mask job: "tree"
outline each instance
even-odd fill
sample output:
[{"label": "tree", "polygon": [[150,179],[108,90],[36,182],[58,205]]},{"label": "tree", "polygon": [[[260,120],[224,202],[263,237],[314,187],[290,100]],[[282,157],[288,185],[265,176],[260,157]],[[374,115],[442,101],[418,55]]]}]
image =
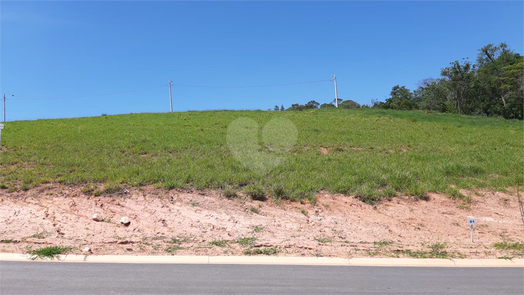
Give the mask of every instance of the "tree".
[{"label": "tree", "polygon": [[395,85],[392,89],[391,94],[390,92],[391,97],[387,99],[385,103],[383,104],[383,108],[387,109],[404,110],[410,110],[415,109],[418,107],[415,103],[413,93],[404,86]]},{"label": "tree", "polygon": [[[509,49],[506,43],[500,43],[498,46],[489,44],[481,48],[477,57],[478,69],[478,73],[475,85],[477,90],[483,112],[489,115],[501,115],[507,118],[514,118],[519,117],[521,107],[516,106],[514,102],[518,87],[514,82],[508,82],[522,77],[522,71],[519,71],[519,66],[513,67],[513,65],[519,64],[522,57]],[[522,106],[522,100],[517,105]]]},{"label": "tree", "polygon": [[274,110],[275,111],[279,111],[279,109],[278,105],[275,105]]},{"label": "tree", "polygon": [[284,111],[285,109],[283,105],[281,105],[280,110],[280,111]]},{"label": "tree", "polygon": [[383,104],[385,103],[378,101],[378,99],[371,99],[371,104],[372,104],[371,108],[383,108]]},{"label": "tree", "polygon": [[346,100],[339,104],[340,109],[341,108],[350,109],[360,108],[360,104],[357,103],[357,102],[350,100]]},{"label": "tree", "polygon": [[440,111],[441,112],[446,112],[447,101],[449,96],[449,92],[443,80],[439,79],[424,79],[423,82],[415,92],[415,96],[420,97],[419,109]]},{"label": "tree", "polygon": [[320,108],[335,108],[335,106],[331,103],[322,103],[324,104],[320,105]]},{"label": "tree", "polygon": [[319,107],[319,103],[313,100],[311,101],[309,101],[304,107],[304,109],[317,109]]},{"label": "tree", "polygon": [[290,110],[300,111],[304,110],[304,105],[296,104],[292,104],[290,108],[287,109]]},{"label": "tree", "polygon": [[449,64],[452,65],[441,70],[441,75],[448,81],[447,85],[449,86],[450,94],[455,104],[456,109],[459,114],[472,114],[475,107],[475,98],[473,90],[473,83],[475,75],[476,66],[466,59],[461,63],[457,60]]}]

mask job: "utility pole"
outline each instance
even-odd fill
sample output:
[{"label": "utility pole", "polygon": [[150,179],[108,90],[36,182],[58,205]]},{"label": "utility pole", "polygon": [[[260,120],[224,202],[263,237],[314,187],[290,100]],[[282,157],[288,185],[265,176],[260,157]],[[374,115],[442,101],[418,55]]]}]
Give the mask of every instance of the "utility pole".
[{"label": "utility pole", "polygon": [[3,101],[3,121],[5,124],[6,120],[6,97],[4,92]]},{"label": "utility pole", "polygon": [[337,86],[336,75],[334,75],[333,78],[334,78],[335,94],[335,103],[337,109],[338,107],[338,99]]},{"label": "utility pole", "polygon": [[173,112],[172,98],[171,85],[172,82],[169,78],[169,89],[170,105],[170,112]]}]

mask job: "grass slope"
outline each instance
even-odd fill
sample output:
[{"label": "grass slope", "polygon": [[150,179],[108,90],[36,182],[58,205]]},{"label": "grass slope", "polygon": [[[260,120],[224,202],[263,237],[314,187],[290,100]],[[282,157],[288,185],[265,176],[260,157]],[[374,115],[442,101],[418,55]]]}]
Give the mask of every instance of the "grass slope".
[{"label": "grass slope", "polygon": [[[393,195],[397,192],[422,197],[429,191],[449,193],[452,197],[461,197],[458,188],[485,188],[501,190],[522,183],[524,171],[524,130],[522,122],[494,118],[472,117],[448,114],[366,109],[353,110],[331,109],[320,109],[299,112],[221,111],[122,115],[82,118],[8,122],[2,133],[2,144],[6,149],[0,155],[0,187],[9,190],[23,190],[48,182],[83,185],[104,184],[108,189],[125,185],[137,186],[155,184],[169,189],[183,187],[239,190],[247,187],[251,190],[264,190],[267,194],[290,199],[306,198],[322,188],[333,193],[355,194],[364,201],[371,203]],[[261,127],[274,117],[285,117],[296,125],[298,132],[297,144],[286,154],[286,161],[263,177],[254,173],[233,157],[226,142],[228,125],[234,120],[242,117],[254,119]],[[321,154],[321,146],[328,149],[328,155]]]}]

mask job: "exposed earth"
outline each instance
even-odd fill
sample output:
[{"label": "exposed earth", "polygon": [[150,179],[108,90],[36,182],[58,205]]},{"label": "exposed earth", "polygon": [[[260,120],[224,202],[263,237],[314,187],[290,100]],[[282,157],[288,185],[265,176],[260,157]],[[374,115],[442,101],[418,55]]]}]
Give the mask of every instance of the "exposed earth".
[{"label": "exposed earth", "polygon": [[[316,204],[269,200],[264,202],[251,200],[243,195],[229,200],[216,191],[169,191],[152,187],[134,188],[107,196],[90,196],[83,193],[80,187],[71,187],[53,184],[48,184],[26,191],[14,192],[0,191],[0,252],[26,253],[29,246],[34,249],[47,246],[69,246],[73,248],[69,253],[81,254],[174,255],[258,255],[352,257],[479,258],[508,258],[522,256],[522,251],[495,246],[496,243],[524,243],[524,231],[516,193],[507,193],[483,191],[460,191],[473,199],[470,204],[441,194],[429,193],[429,201],[417,200],[412,197],[397,197],[374,206],[363,203],[354,197],[320,192]],[[477,217],[473,244],[470,240],[470,228],[467,223],[467,216]],[[120,223],[120,218],[128,216],[131,223],[127,226]],[[99,221],[92,220],[97,213]],[[90,251],[82,252],[87,246]]]}]

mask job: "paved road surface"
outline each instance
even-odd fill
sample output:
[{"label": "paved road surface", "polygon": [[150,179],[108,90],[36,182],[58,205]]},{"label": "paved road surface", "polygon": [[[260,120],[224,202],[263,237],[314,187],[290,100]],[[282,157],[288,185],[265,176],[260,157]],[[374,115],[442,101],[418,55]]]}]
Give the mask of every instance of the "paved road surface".
[{"label": "paved road surface", "polygon": [[524,268],[489,268],[389,267],[343,266],[298,266],[260,265],[192,265],[170,264],[109,264],[87,263],[12,262],[11,262],[1,261],[0,266],[0,295],[13,294],[150,294],[418,294],[524,294]]}]

